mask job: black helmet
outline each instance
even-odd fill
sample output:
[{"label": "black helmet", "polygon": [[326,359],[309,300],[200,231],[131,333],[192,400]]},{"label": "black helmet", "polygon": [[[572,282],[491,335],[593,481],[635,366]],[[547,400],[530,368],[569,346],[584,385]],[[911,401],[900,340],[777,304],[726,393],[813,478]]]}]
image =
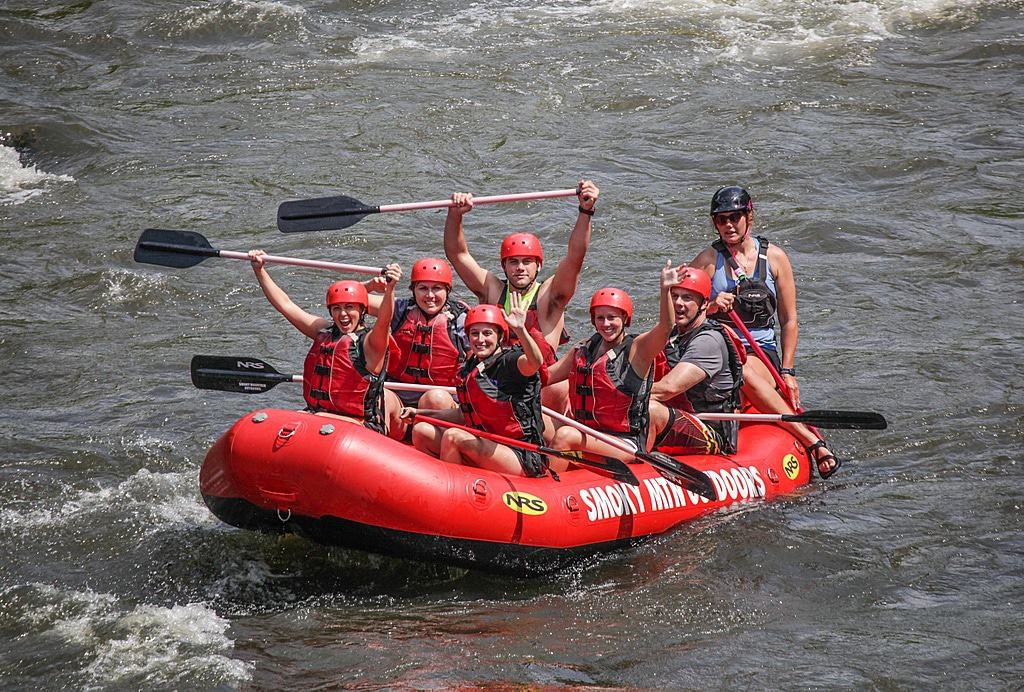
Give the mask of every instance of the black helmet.
[{"label": "black helmet", "polygon": [[744,189],[738,186],[726,186],[717,190],[713,196],[711,204],[711,215],[726,212],[730,212],[740,210],[745,211],[749,211],[753,209],[752,201],[748,192]]}]

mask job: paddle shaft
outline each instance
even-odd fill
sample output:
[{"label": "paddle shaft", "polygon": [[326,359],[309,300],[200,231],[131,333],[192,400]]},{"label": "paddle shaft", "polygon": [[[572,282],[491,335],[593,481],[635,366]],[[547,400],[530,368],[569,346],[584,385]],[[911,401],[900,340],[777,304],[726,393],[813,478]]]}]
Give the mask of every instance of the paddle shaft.
[{"label": "paddle shaft", "polygon": [[[478,197],[473,198],[473,205],[479,205],[526,201],[574,196],[578,194],[578,189],[568,189]],[[444,208],[456,206],[450,199],[432,201],[383,205],[376,208],[380,213],[391,212],[397,212],[436,208]]]}]

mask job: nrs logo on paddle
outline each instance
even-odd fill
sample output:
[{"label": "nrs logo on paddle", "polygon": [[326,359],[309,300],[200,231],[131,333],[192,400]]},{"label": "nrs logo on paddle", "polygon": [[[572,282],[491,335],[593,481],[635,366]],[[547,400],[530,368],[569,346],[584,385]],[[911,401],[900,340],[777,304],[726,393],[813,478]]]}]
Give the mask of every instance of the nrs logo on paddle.
[{"label": "nrs logo on paddle", "polygon": [[503,503],[512,510],[528,515],[540,515],[546,513],[547,506],[544,500],[528,493],[515,491],[508,491],[503,494]]}]

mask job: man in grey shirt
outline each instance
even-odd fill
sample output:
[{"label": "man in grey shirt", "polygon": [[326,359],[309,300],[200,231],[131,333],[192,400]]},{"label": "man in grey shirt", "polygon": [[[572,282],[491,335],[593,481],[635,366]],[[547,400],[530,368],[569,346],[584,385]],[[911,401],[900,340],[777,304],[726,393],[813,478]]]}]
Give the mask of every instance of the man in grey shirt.
[{"label": "man in grey shirt", "polygon": [[739,404],[739,388],[743,381],[740,357],[719,323],[707,319],[706,312],[710,296],[710,280],[705,272],[691,267],[680,268],[680,282],[673,287],[671,293],[676,321],[673,333],[664,351],[665,359],[664,375],[655,383],[652,391],[651,422],[659,432],[654,446],[671,453],[734,453],[738,428],[734,421],[703,423],[692,412],[733,412]]}]

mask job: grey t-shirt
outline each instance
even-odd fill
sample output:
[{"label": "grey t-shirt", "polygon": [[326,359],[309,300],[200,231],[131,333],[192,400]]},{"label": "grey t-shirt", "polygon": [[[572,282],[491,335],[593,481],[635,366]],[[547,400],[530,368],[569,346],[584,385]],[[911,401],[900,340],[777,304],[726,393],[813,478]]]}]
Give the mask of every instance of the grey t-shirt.
[{"label": "grey t-shirt", "polygon": [[[722,335],[716,330],[704,330],[674,338],[675,352],[680,354],[679,362],[691,363],[702,369],[709,378],[692,388],[688,394],[692,401],[699,394],[708,401],[717,401],[727,398],[733,386],[733,378],[729,366],[727,346]],[[711,392],[703,391],[709,388]]]}]

